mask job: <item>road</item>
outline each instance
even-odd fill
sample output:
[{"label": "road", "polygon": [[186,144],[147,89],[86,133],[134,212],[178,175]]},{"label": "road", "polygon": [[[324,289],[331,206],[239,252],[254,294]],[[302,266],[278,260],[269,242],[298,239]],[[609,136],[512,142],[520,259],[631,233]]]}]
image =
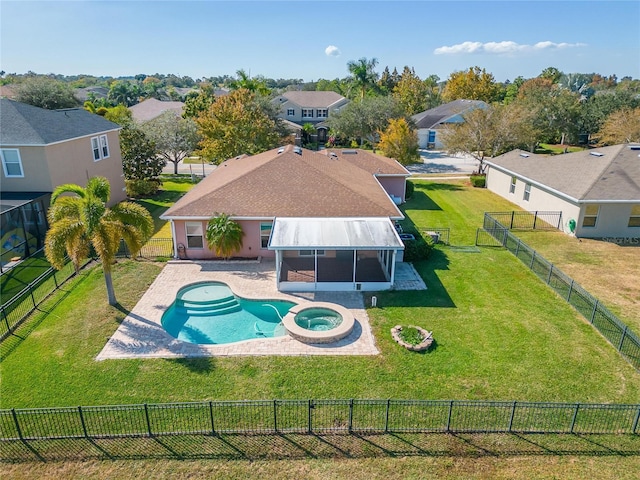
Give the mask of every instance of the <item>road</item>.
[{"label": "road", "polygon": [[407,168],[413,175],[428,174],[459,174],[468,175],[477,170],[478,165],[478,161],[470,156],[449,156],[446,152],[429,150],[420,150],[420,155],[423,163],[418,163],[407,166]]}]

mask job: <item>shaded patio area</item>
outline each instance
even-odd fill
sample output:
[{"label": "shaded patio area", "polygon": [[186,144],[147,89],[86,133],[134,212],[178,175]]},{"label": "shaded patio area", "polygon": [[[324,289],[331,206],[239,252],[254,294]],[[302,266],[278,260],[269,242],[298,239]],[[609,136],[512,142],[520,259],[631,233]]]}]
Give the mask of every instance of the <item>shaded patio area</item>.
[{"label": "shaded patio area", "polygon": [[[349,282],[353,281],[353,262],[352,258],[324,258],[318,257],[318,263],[317,282]],[[315,277],[314,258],[284,257],[281,264],[280,277],[280,282],[315,282]],[[356,282],[384,282],[388,281],[384,271],[378,259],[369,257],[361,259],[356,262]]]}]

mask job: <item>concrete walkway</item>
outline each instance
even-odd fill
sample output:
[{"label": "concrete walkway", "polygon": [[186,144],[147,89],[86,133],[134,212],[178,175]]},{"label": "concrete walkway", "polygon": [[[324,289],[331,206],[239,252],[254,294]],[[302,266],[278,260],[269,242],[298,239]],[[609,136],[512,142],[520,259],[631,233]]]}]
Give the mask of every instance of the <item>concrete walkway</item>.
[{"label": "concrete walkway", "polygon": [[[172,358],[216,356],[284,355],[375,355],[379,353],[370,326],[361,292],[319,292],[288,294],[276,291],[275,266],[274,261],[185,261],[175,260],[168,263],[134,308],[127,316],[99,354],[97,360],[133,358]],[[161,325],[161,316],[175,299],[178,291],[182,286],[199,281],[220,281],[226,283],[239,296],[256,299],[288,300],[298,303],[305,301],[318,301],[336,303],[348,308],[356,319],[354,330],[349,336],[335,343],[320,345],[311,345],[298,342],[288,335],[272,338],[259,338],[230,344],[216,345],[197,345],[177,340],[164,331]],[[401,263],[397,265],[398,289],[425,289],[425,285],[411,264]]]}]

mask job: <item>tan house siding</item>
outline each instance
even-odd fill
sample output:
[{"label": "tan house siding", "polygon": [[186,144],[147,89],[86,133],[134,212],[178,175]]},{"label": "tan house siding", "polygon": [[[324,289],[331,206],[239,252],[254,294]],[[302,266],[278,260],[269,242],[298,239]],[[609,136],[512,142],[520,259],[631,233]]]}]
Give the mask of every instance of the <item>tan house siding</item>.
[{"label": "tan house siding", "polygon": [[45,147],[2,145],[1,149],[17,149],[19,152],[24,176],[20,178],[12,177],[6,177],[3,169],[0,168],[2,179],[2,190],[9,192],[48,192],[52,191],[52,187],[49,170],[46,157]]}]

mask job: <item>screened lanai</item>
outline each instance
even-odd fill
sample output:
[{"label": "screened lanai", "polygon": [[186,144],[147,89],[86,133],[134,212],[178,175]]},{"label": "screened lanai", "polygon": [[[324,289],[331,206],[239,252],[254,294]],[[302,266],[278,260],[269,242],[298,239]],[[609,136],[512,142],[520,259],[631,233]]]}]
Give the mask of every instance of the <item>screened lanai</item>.
[{"label": "screened lanai", "polygon": [[268,248],[275,251],[278,289],[282,291],[351,290],[372,291],[390,289],[394,285],[395,265],[397,252],[403,250],[404,246],[389,218],[275,218]]}]

